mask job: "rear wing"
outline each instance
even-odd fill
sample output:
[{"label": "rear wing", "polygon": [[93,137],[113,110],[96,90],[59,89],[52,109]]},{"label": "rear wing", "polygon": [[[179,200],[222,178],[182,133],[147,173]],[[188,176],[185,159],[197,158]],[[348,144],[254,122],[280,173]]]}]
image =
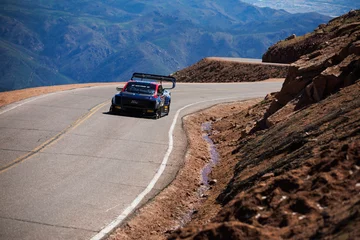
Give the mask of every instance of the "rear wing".
[{"label": "rear wing", "polygon": [[172,87],[168,89],[172,89],[175,88],[176,84],[176,80],[174,77],[170,76],[157,75],[153,74],[141,73],[133,73],[131,80],[137,80],[135,79],[142,80],[155,80],[160,82],[161,85],[163,81],[170,82],[172,82]]}]

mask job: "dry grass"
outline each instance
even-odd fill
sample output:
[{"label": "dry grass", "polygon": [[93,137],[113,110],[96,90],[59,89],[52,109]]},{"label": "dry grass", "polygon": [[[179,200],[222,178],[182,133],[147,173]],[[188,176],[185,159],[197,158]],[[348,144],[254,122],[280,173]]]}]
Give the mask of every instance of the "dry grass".
[{"label": "dry grass", "polygon": [[113,82],[111,83],[98,83],[76,84],[67,85],[49,86],[33,88],[32,88],[17,90],[5,92],[0,92],[0,107],[29,98],[38,96],[54,92],[69,90],[77,88],[81,88],[97,86],[114,85],[118,85],[123,83]]}]

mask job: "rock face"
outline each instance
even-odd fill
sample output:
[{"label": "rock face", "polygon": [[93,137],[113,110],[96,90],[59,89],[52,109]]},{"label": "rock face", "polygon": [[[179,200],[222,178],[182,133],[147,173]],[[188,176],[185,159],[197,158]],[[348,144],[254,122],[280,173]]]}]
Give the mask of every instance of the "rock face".
[{"label": "rock face", "polygon": [[[357,10],[335,19],[325,26],[321,26],[313,33],[309,37],[305,36],[303,40],[299,41],[294,41],[298,38],[291,39],[295,43],[288,43],[286,47],[282,48],[277,47],[282,44],[280,42],[271,49],[277,49],[275,52],[270,49],[264,56],[268,59],[277,59],[277,51],[281,50],[282,56],[288,54],[289,49],[295,50],[300,49],[296,54],[300,56],[305,50],[306,54],[290,66],[288,74],[281,90],[276,96],[270,107],[262,119],[254,130],[264,129],[270,125],[268,118],[273,114],[291,101],[295,105],[294,110],[298,110],[309,105],[320,101],[343,88],[352,84],[360,78],[360,10]],[[290,50],[290,59],[294,59]]]},{"label": "rock face", "polygon": [[298,36],[292,35],[284,40],[280,41],[274,45],[269,48],[262,58],[263,62],[284,63],[292,63],[300,59],[300,57],[304,55],[309,54],[315,51],[321,50],[328,47],[329,42],[339,37],[339,36],[349,34],[349,30],[353,29],[352,24],[356,24],[359,20],[359,10],[354,10],[343,16],[336,18],[332,20],[327,24],[321,24],[311,33],[307,34],[303,36]]}]

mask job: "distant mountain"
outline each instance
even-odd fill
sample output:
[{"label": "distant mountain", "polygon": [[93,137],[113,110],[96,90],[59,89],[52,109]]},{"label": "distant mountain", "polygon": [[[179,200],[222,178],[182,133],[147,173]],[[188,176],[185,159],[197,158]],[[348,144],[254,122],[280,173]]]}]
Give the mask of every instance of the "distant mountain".
[{"label": "distant mountain", "polygon": [[0,91],[46,85],[53,85],[76,82],[103,82],[127,80],[132,72],[141,71],[162,74],[168,74],[190,65],[205,57],[216,56],[259,58],[274,43],[292,34],[302,35],[315,29],[319,24],[327,22],[330,18],[316,13],[300,14],[291,14],[286,11],[255,7],[237,0],[222,1],[218,0],[209,1],[193,0],[176,1],[154,0],[106,0],[100,1],[78,0],[47,1],[42,0],[3,0],[0,4],[0,54],[1,58],[0,75]]},{"label": "distant mountain", "polygon": [[253,4],[259,7],[270,7],[276,9],[283,9],[291,13],[317,12],[318,13],[334,17],[342,15],[350,11],[351,10],[360,9],[360,1],[356,0],[296,0],[244,0],[242,1],[251,4]]}]

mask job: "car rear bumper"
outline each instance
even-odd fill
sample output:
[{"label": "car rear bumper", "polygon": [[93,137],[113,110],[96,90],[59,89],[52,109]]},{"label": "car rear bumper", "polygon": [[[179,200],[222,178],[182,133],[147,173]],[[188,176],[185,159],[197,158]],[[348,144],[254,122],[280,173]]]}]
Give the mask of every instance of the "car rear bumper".
[{"label": "car rear bumper", "polygon": [[124,107],[119,105],[112,105],[112,108],[111,108],[113,112],[122,113],[129,113],[147,115],[153,115],[156,113],[156,109],[152,109],[139,107],[134,107],[128,106]]}]

